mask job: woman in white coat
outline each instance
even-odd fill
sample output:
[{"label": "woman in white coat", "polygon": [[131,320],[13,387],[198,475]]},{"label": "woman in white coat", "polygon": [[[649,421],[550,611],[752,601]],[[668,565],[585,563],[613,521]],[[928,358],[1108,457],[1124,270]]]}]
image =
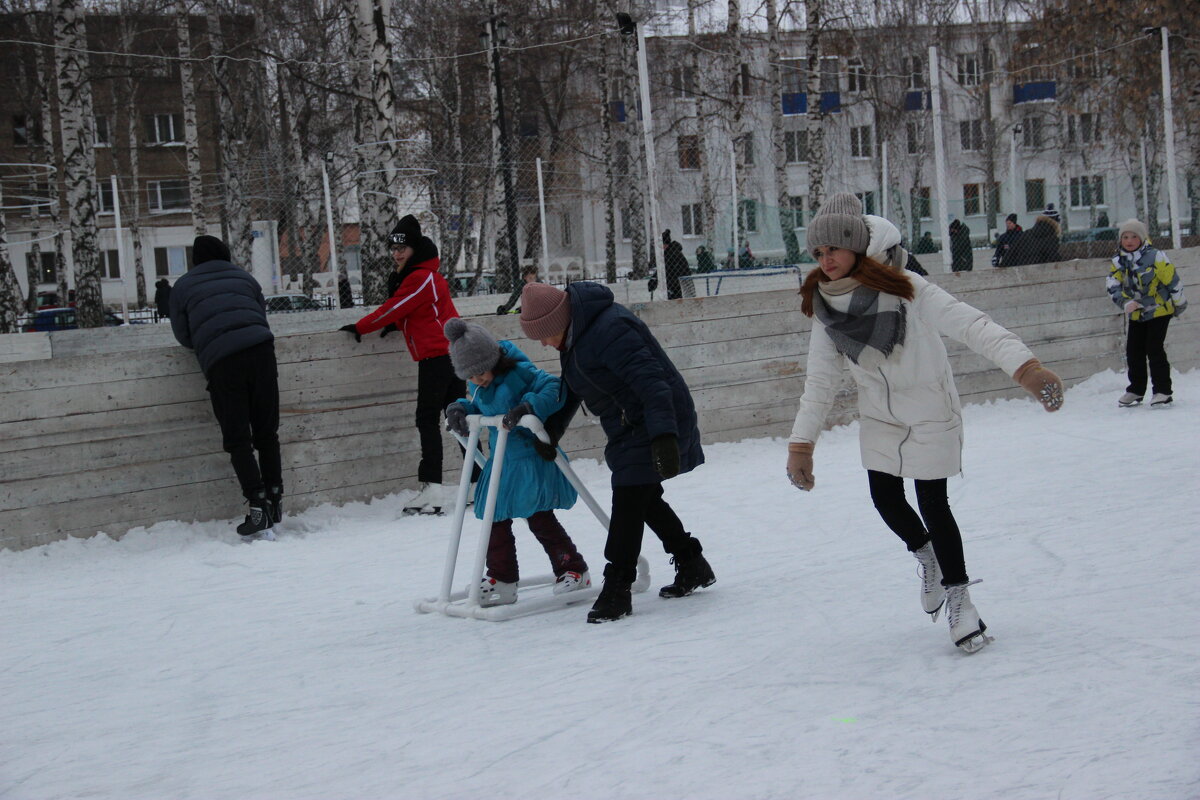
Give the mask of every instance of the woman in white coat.
[{"label": "woman in white coat", "polygon": [[[819,266],[807,275],[801,290],[803,314],[814,318],[805,386],[789,444],[788,477],[801,490],[813,489],[813,451],[841,381],[846,362],[858,388],[861,463],[867,469],[872,499],[885,524],[901,538],[922,566],[922,607],[935,621],[944,604],[953,642],[967,653],[976,652],[990,640],[968,593],[961,534],[947,501],[946,478],[960,473],[963,431],[961,408],[942,334],[962,342],[1009,374],[1040,401],[1048,412],[1063,405],[1063,385],[1014,334],[923,278],[865,255],[879,253],[884,221],[872,217],[870,230],[857,197],[837,193],[827,201],[808,228],[808,247]],[[920,516],[905,499],[904,478],[914,479]]]}]

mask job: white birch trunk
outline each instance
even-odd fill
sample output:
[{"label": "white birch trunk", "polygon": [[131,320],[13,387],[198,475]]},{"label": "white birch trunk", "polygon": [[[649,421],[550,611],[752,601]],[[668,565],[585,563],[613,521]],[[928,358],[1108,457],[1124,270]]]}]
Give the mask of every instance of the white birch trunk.
[{"label": "white birch trunk", "polygon": [[[144,253],[140,222],[140,159],[138,135],[138,109],[136,99],[136,84],[133,78],[137,58],[128,57],[124,60],[127,74],[119,83],[119,91],[123,100],[119,105],[125,112],[125,151],[132,190],[123,212],[123,219],[128,229],[132,244],[137,307],[145,309],[148,305]],[[134,27],[128,17],[122,17],[122,51],[132,52]],[[116,140],[116,121],[114,118],[114,159],[117,151]]]},{"label": "white birch trunk", "polygon": [[0,185],[0,333],[18,333],[18,319],[22,311],[23,301],[18,280],[10,256],[7,240],[2,187]]},{"label": "white birch trunk", "polygon": [[616,248],[615,189],[615,172],[616,156],[612,126],[612,83],[609,67],[611,49],[608,38],[601,38],[601,52],[599,64],[599,78],[602,97],[601,110],[601,140],[604,169],[604,187],[603,194],[605,230],[605,270],[606,280],[610,283],[615,283],[617,279]]},{"label": "white birch trunk", "polygon": [[822,0],[809,0],[806,4],[807,50],[806,55],[807,73],[806,77],[807,125],[807,156],[809,215],[816,214],[824,199],[824,180],[825,152],[824,131],[825,115],[822,110],[820,81],[821,77],[821,44]]},{"label": "white birch trunk", "polygon": [[[700,190],[703,233],[707,238],[709,251],[714,248],[715,240],[717,213],[713,187],[715,183],[714,173],[715,161],[708,153],[708,117],[710,104],[707,98],[707,70],[702,70],[700,59],[701,47],[691,46],[689,56],[695,91],[695,114],[697,143],[700,156],[700,171],[701,185]],[[688,35],[693,44],[698,44],[697,11],[703,0],[688,0]]]},{"label": "white birch trunk", "polygon": [[234,95],[239,82],[245,80],[245,76],[233,76],[229,69],[221,26],[219,8],[214,0],[207,0],[206,17],[211,62],[217,94],[217,115],[216,126],[217,148],[221,155],[222,191],[222,208],[226,226],[226,243],[229,247],[235,264],[249,271],[251,267],[252,228],[246,188],[244,184],[245,167],[244,146],[245,140],[243,119],[247,109],[239,107]]},{"label": "white birch trunk", "polygon": [[[54,233],[55,269],[56,290],[61,303],[66,304],[68,295],[67,262],[65,254],[65,245],[61,222],[61,201],[59,187],[60,154],[55,147],[53,118],[51,108],[55,86],[51,78],[45,48],[37,48],[36,56],[37,64],[42,135],[36,159],[45,164],[56,165],[56,169],[47,177],[48,191],[46,196],[49,202],[46,207],[49,216],[50,228]],[[40,273],[40,262],[37,267]]]},{"label": "white birch trunk", "polygon": [[791,208],[787,174],[787,164],[784,138],[782,104],[782,76],[780,66],[779,27],[777,0],[767,0],[766,6],[768,33],[767,55],[770,104],[770,154],[774,177],[778,218],[787,261],[796,264],[801,256],[795,229],[794,213]]},{"label": "white birch trunk", "polygon": [[204,203],[202,173],[198,132],[195,83],[193,73],[191,38],[187,0],[176,0],[176,31],[178,43],[186,161],[188,174],[190,202],[194,233],[198,236],[208,233],[207,211]]},{"label": "white birch trunk", "polygon": [[75,0],[53,0],[60,119],[64,157],[64,172],[70,221],[76,292],[76,316],[80,328],[100,327],[104,324],[100,267],[97,248],[96,211],[97,188],[94,147],[91,135],[92,103],[87,54],[87,43],[82,4]]}]

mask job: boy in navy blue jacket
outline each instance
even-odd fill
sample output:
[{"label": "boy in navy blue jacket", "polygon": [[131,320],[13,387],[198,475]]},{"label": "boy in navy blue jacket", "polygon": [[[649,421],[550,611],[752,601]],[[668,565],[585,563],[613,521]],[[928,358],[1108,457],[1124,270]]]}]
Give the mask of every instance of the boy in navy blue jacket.
[{"label": "boy in navy blue jacket", "polygon": [[564,291],[545,284],[528,284],[522,292],[520,324],[526,336],[560,351],[561,375],[568,394],[563,410],[549,420],[546,428],[556,442],[581,402],[600,420],[607,439],[604,458],[612,472],[613,502],[605,555],[607,563],[603,588],[588,616],[588,622],[597,623],[619,619],[631,613],[631,589],[646,524],[659,538],[675,564],[675,582],[660,589],[660,597],[683,597],[716,581],[698,540],[689,534],[663,496],[662,481],[694,469],[704,461],[694,404],[687,385],[645,323],[614,300],[609,288],[593,282],[575,282]]}]

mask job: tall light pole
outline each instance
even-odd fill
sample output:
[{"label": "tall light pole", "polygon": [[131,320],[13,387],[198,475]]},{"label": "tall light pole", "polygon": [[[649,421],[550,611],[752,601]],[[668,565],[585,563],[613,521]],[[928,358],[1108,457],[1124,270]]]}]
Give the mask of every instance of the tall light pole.
[{"label": "tall light pole", "polygon": [[513,183],[510,140],[503,99],[499,49],[508,40],[508,27],[503,14],[496,13],[496,7],[494,3],[490,7],[490,14],[480,35],[481,43],[489,52],[493,86],[494,118],[496,135],[499,145],[499,164],[503,186],[503,201],[505,209],[505,232],[509,262],[503,266],[508,275],[513,292],[505,310],[512,307],[519,295],[521,287],[520,282],[517,240],[517,222]]},{"label": "tall light pole", "polygon": [[1181,246],[1181,237],[1176,166],[1175,139],[1170,64],[1169,39],[1168,29],[1164,26],[1159,29],[1161,40],[1160,54],[1164,120],[1164,136],[1165,140],[1168,195],[1168,208],[1171,220],[1172,247],[1178,250]]}]

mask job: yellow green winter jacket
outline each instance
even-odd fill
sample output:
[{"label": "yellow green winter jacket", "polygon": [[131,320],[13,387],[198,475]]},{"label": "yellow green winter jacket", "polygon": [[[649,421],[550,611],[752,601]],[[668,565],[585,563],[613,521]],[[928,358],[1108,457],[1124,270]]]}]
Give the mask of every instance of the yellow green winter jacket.
[{"label": "yellow green winter jacket", "polygon": [[1107,291],[1115,304],[1123,309],[1128,301],[1133,300],[1141,307],[1131,313],[1131,321],[1143,321],[1171,315],[1180,315],[1187,306],[1182,284],[1174,266],[1168,259],[1165,253],[1146,243],[1132,253],[1123,251],[1112,259],[1112,266],[1106,282]]}]

